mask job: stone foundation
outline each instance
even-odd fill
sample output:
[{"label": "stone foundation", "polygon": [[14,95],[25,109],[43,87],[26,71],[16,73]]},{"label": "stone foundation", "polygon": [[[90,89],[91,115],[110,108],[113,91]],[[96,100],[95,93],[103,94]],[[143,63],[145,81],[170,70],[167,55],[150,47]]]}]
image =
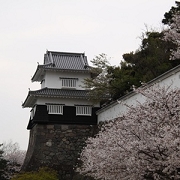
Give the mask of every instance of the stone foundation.
[{"label": "stone foundation", "polygon": [[74,169],[78,161],[79,154],[84,146],[85,145],[85,141],[88,137],[92,137],[96,133],[97,127],[90,125],[59,125],[61,124],[46,125],[36,124],[30,131],[30,136],[28,149],[24,164],[21,171],[32,171],[36,170],[40,167],[49,167],[58,171],[59,172],[59,176],[61,180],[84,179],[90,179],[81,177],[74,172]]}]

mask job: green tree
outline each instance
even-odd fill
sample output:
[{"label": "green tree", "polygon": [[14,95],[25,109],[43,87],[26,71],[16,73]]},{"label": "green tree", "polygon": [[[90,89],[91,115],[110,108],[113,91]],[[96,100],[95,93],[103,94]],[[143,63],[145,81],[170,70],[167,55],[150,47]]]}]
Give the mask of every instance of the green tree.
[{"label": "green tree", "polygon": [[89,98],[95,102],[93,103],[99,102],[99,100],[106,99],[108,99],[110,94],[111,94],[110,89],[111,74],[109,73],[110,63],[109,63],[107,55],[102,53],[95,57],[91,62],[93,65],[91,68],[91,77],[84,80],[84,87],[89,90],[90,90],[89,94]]},{"label": "green tree", "polygon": [[[92,62],[93,64],[92,72],[95,76],[85,79],[85,87],[91,90],[90,95],[90,99],[96,99],[97,101],[101,100],[103,96],[110,95],[113,100],[124,95],[132,90],[134,86],[139,87],[143,83],[145,83],[153,79],[167,71],[172,68],[180,64],[179,59],[173,57],[173,61],[170,61],[173,52],[177,50],[177,43],[175,43],[176,39],[174,40],[166,40],[166,35],[167,31],[164,30],[160,32],[152,31],[147,31],[142,35],[141,40],[141,44],[139,48],[134,52],[127,53],[123,54],[123,60],[119,66],[111,66],[109,63],[105,54],[100,55],[95,57]],[[174,20],[173,16],[180,12],[180,2],[176,1],[176,7],[172,7],[169,12],[166,12],[162,21],[165,24],[171,24]],[[179,29],[178,34],[179,36]]]},{"label": "green tree", "polygon": [[141,78],[140,80],[146,82],[156,77],[170,69],[179,64],[179,61],[169,61],[169,59],[171,52],[170,50],[172,49],[174,45],[172,42],[168,42],[164,40],[163,39],[164,35],[163,32],[146,32],[144,37],[143,37],[141,45],[139,50],[134,53],[124,54],[123,57],[126,62],[132,64],[133,69],[135,74],[136,75]]},{"label": "green tree", "polygon": [[180,63],[178,60],[173,61],[169,61],[170,53],[171,55],[171,50],[174,46],[173,42],[163,40],[164,35],[163,32],[150,32],[146,31],[142,37],[142,40],[140,48],[134,53],[134,52],[127,53],[123,55],[124,62],[121,63],[119,69],[115,68],[113,81],[111,82],[112,88],[117,87],[115,88],[119,87],[114,95],[115,99],[116,98],[123,95],[132,90],[132,86],[134,86],[139,87],[143,82],[147,82],[162,74],[172,68],[176,66]]},{"label": "green tree", "polygon": [[135,72],[133,68],[132,64],[127,63],[126,61],[122,61],[120,64],[120,66],[114,67],[109,68],[109,71],[108,71],[111,75],[110,87],[110,91],[112,96],[112,99],[117,99],[117,98],[126,94],[132,90],[133,89],[133,85],[139,86],[140,84],[138,77],[137,79],[137,74],[135,77]]},{"label": "green tree", "polygon": [[105,53],[95,57],[92,62],[93,64],[92,72],[95,76],[85,79],[85,87],[91,89],[90,98],[93,99],[99,100],[106,95],[110,95],[113,100],[124,95],[133,90],[133,86],[139,87],[143,82],[147,82],[151,80],[172,68],[178,65],[180,62],[179,60],[169,61],[169,58],[171,54],[171,50],[174,46],[173,42],[163,40],[164,35],[163,32],[148,32],[148,31],[143,34],[142,39],[141,45],[137,51],[124,54],[123,57],[124,60],[121,62],[119,66],[111,66]]}]

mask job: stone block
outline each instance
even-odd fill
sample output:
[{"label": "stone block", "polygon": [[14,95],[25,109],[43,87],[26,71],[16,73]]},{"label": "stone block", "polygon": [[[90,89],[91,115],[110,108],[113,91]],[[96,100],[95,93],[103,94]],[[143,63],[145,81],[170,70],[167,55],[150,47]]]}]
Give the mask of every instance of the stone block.
[{"label": "stone block", "polygon": [[54,125],[47,125],[47,129],[54,129]]},{"label": "stone block", "polygon": [[61,130],[64,131],[69,129],[69,126],[67,125],[61,125]]},{"label": "stone block", "polygon": [[52,140],[48,140],[46,143],[46,146],[51,147],[52,145]]},{"label": "stone block", "polygon": [[[74,171],[73,167],[76,165],[79,154],[81,152],[87,138],[92,135],[94,131],[93,131],[92,127],[88,126],[70,125],[52,124],[47,125],[38,125],[31,130],[30,140],[34,142],[32,147],[31,143],[28,148],[29,150],[27,154],[28,158],[26,160],[23,170],[33,170],[37,169],[42,166],[50,166],[55,169],[62,171],[58,174],[63,177],[67,177],[65,176],[70,174],[73,176],[75,172]],[[73,180],[72,176],[71,178],[60,178],[63,180]]]}]

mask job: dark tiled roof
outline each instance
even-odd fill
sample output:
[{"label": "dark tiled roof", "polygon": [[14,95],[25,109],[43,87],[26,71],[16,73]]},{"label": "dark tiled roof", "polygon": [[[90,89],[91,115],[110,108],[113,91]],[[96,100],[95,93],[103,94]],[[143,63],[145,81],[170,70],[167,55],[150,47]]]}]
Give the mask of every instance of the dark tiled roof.
[{"label": "dark tiled roof", "polygon": [[89,91],[87,90],[77,90],[61,89],[54,89],[48,88],[44,88],[36,91],[29,91],[28,95],[26,99],[22,105],[24,107],[32,107],[34,104],[37,98],[40,97],[61,98],[73,98],[84,99],[88,99],[88,95]]},{"label": "dark tiled roof", "polygon": [[43,88],[43,89],[35,91],[29,91],[29,95],[36,96],[51,96],[56,97],[54,96],[61,97],[73,97],[82,98],[87,97],[87,93],[90,91],[84,90],[78,90],[62,89],[55,89],[47,88]]},{"label": "dark tiled roof", "polygon": [[71,53],[59,52],[47,51],[45,55],[44,56],[44,65],[39,66],[41,67],[58,69],[69,70],[88,70],[89,68],[88,61],[87,63],[87,58],[84,53]]},{"label": "dark tiled roof", "polygon": [[68,71],[85,72],[89,72],[90,68],[89,64],[88,63],[87,58],[84,53],[73,53],[61,52],[47,51],[45,55],[44,56],[44,64],[42,65],[38,65],[35,73],[32,78],[32,81],[41,81],[43,76],[45,72],[45,70],[49,70],[64,71]]}]

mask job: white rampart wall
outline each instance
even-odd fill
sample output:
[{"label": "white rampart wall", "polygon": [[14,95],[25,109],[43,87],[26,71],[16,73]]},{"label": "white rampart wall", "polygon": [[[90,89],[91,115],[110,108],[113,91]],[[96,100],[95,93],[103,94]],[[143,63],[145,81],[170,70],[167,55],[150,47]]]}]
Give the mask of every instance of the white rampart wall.
[{"label": "white rampart wall", "polygon": [[83,80],[86,78],[89,78],[90,76],[90,74],[88,73],[69,72],[63,72],[51,71],[47,71],[43,80],[41,84],[41,88],[46,88],[44,87],[53,88],[61,89],[62,87],[62,80],[59,78],[77,78],[78,80],[76,82],[76,88],[74,89],[80,90],[84,90],[84,88],[80,86],[84,85],[83,84]]},{"label": "white rampart wall", "polygon": [[[98,118],[98,122],[111,120],[118,117],[122,116],[128,109],[127,108],[124,104],[131,105],[135,105],[137,101],[137,100],[142,103],[143,102],[145,101],[145,97],[140,94],[130,93],[127,95],[119,99],[119,103],[116,101],[109,106],[103,108],[97,112]],[[180,88],[180,69],[179,67],[179,71],[172,72],[170,73],[155,79],[155,80],[150,82],[149,85],[153,85],[158,84],[161,86],[167,86],[171,85],[171,88]]]}]

